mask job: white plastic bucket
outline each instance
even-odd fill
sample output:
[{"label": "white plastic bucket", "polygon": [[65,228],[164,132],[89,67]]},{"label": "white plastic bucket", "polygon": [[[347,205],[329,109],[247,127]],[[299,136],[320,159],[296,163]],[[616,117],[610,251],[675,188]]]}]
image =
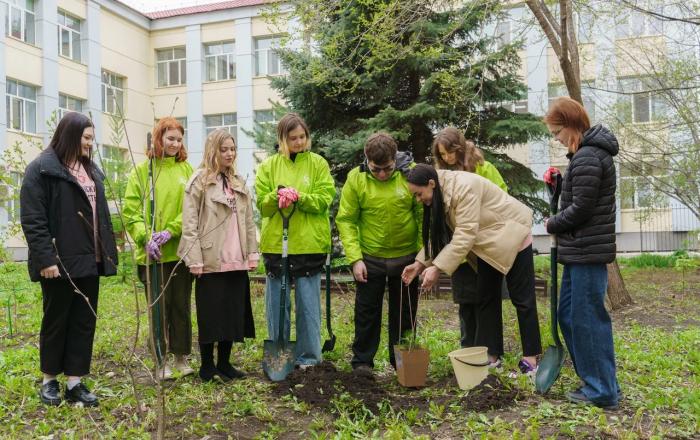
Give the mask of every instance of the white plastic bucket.
[{"label": "white plastic bucket", "polygon": [[465,390],[471,389],[481,383],[487,377],[489,364],[487,352],[487,347],[477,346],[460,349],[450,352],[448,355],[451,361],[456,378],[460,389]]}]

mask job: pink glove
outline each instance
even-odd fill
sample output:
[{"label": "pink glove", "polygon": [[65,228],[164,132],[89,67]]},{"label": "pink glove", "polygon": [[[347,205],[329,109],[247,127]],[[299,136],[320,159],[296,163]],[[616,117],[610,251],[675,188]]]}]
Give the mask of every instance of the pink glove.
[{"label": "pink glove", "polygon": [[555,179],[553,176],[557,174],[561,174],[560,170],[558,168],[554,167],[549,167],[546,171],[543,176],[543,179],[546,184],[551,185],[555,183]]},{"label": "pink glove", "polygon": [[299,199],[299,195],[297,191],[293,188],[282,188],[278,190],[278,206],[280,209],[284,209],[288,207]]},{"label": "pink glove", "polygon": [[163,245],[168,241],[169,241],[172,236],[170,232],[168,230],[164,230],[164,231],[157,232],[153,234],[152,235],[151,240],[155,242],[158,246],[162,246]]}]

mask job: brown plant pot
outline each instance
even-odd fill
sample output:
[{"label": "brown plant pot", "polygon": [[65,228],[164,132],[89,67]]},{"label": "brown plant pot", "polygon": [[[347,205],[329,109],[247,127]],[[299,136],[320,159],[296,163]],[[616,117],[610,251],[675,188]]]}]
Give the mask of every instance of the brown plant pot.
[{"label": "brown plant pot", "polygon": [[396,369],[398,382],[403,386],[408,387],[420,387],[425,386],[429,362],[429,350],[419,347],[414,347],[411,349],[405,346],[395,345],[394,350],[396,361]]}]

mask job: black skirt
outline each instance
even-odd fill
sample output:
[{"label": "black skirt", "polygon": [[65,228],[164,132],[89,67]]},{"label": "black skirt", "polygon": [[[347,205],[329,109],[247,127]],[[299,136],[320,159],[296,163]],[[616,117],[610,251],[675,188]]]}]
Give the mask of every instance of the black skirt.
[{"label": "black skirt", "polygon": [[211,343],[221,341],[243,342],[244,338],[255,338],[255,333],[250,294],[250,285],[247,271],[229,271],[224,272],[204,274],[196,279],[195,294],[197,321],[199,333],[198,337],[200,343]]}]

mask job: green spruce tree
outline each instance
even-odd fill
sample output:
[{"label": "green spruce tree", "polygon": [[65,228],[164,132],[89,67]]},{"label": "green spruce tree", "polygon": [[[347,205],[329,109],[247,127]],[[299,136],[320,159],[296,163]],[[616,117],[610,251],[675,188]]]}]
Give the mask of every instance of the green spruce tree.
[{"label": "green spruce tree", "polygon": [[398,140],[400,149],[411,151],[417,163],[429,160],[433,134],[441,128],[452,125],[460,128],[484,150],[488,159],[500,169],[513,195],[542,213],[547,208],[537,195],[543,187],[529,169],[503,153],[509,147],[547,134],[540,119],[530,114],[516,114],[502,107],[526,95],[526,88],[518,74],[520,63],[518,55],[519,42],[498,46],[492,28],[501,13],[500,2],[493,0],[476,0],[457,6],[434,0],[384,0],[364,1],[342,0],[301,0],[294,3],[293,15],[298,18],[309,43],[300,48],[284,48],[279,52],[289,72],[287,76],[275,77],[272,82],[291,109],[300,113],[311,126],[315,146],[330,162],[336,178],[342,182],[350,169],[362,161],[362,148],[367,135],[378,130],[388,131]]}]

